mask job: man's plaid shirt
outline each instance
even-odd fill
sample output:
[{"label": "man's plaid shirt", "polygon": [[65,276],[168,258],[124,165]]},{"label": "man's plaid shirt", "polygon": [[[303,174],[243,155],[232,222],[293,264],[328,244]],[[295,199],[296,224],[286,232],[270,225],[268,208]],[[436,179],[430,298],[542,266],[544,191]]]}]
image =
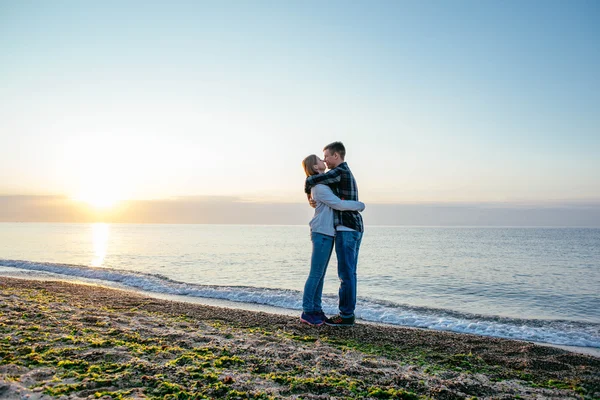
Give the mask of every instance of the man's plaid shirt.
[{"label": "man's plaid shirt", "polygon": [[[344,162],[335,168],[323,174],[318,174],[307,177],[305,184],[305,192],[310,195],[311,187],[320,184],[324,184],[330,187],[337,196],[343,200],[351,200],[358,201],[358,189],[355,179],[346,162]],[[334,210],[334,224],[336,227],[340,225],[353,229],[360,232],[364,232],[362,216],[356,211],[340,211]]]}]

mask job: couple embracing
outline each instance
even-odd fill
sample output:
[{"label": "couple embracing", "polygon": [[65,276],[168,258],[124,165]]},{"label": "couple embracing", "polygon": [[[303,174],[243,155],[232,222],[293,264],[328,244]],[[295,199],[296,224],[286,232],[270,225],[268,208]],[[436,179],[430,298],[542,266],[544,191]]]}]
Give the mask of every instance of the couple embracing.
[{"label": "couple embracing", "polygon": [[[364,228],[362,218],[359,212],[364,210],[365,204],[358,201],[358,188],[353,175],[345,161],[345,146],[340,142],[334,142],[323,148],[323,161],[315,155],[310,155],[303,160],[302,164],[307,176],[305,190],[311,206],[315,207],[315,214],[309,225],[311,229],[312,251],[310,272],[304,287],[302,322],[312,325],[353,326],[355,319],[354,313],[356,305],[357,279],[357,261]],[[327,319],[323,311],[321,301],[324,280],[327,268],[334,246],[338,262],[338,276],[340,280],[339,295],[339,314]],[[326,166],[330,171],[325,172]]]}]

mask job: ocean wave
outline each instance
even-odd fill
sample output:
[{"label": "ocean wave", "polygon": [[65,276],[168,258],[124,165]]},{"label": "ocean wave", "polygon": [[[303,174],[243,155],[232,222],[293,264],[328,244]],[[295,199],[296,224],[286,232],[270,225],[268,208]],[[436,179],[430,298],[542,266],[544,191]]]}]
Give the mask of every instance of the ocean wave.
[{"label": "ocean wave", "polygon": [[[357,306],[357,318],[368,321],[396,325],[447,331],[571,346],[600,348],[600,324],[574,321],[503,318],[456,312],[451,310],[409,306],[375,299],[359,299]],[[68,277],[118,284],[134,289],[163,294],[216,299],[273,306],[287,309],[300,310],[302,303],[302,293],[296,290],[238,286],[223,286],[195,284],[176,281],[161,275],[114,269],[55,263],[50,263],[0,259],[0,266],[41,275],[47,273]],[[337,311],[337,298],[333,296],[324,296],[324,312],[333,313]]]}]

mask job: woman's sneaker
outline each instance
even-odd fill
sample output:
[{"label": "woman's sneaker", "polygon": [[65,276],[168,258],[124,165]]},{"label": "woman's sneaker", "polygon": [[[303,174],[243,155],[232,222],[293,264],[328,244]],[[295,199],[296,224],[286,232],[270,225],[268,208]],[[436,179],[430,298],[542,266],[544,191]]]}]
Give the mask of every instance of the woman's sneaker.
[{"label": "woman's sneaker", "polygon": [[332,317],[325,320],[325,324],[329,326],[349,327],[354,326],[355,318],[354,316],[345,317],[338,314]]},{"label": "woman's sneaker", "polygon": [[322,320],[323,321],[327,320],[327,317],[325,313],[321,310],[322,311],[316,312],[316,313]]},{"label": "woman's sneaker", "polygon": [[303,312],[301,315],[301,322],[311,325],[315,326],[319,326],[323,324],[324,320],[320,313],[309,313]]}]

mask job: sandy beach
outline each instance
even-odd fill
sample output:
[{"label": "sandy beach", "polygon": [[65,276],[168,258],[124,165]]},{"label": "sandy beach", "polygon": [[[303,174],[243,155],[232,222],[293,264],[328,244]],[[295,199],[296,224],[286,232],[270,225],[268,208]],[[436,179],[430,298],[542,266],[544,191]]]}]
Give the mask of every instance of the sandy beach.
[{"label": "sandy beach", "polygon": [[359,324],[352,328],[313,327],[302,325],[296,317],[155,299],[125,291],[53,281],[37,281],[1,278],[0,286],[0,398],[14,399],[83,398],[259,398],[301,398],[500,399],[528,398],[543,399],[563,399],[600,398],[600,358],[531,343],[453,333],[366,324]]}]

